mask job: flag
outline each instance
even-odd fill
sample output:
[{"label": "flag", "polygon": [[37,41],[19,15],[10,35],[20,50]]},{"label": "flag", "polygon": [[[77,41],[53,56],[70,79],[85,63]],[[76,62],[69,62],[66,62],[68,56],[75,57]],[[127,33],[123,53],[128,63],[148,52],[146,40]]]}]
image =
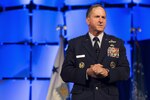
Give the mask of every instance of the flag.
[{"label": "flag", "polygon": [[64,38],[61,34],[60,38],[60,42],[58,51],[55,59],[53,71],[51,78],[51,79],[48,92],[46,99],[47,100],[66,100],[69,96],[69,91],[67,83],[66,83],[61,79],[60,75],[62,67],[62,66],[64,59]]},{"label": "flag", "polygon": [[144,77],[143,66],[141,57],[140,46],[137,40],[135,40],[133,46],[133,61],[132,68],[133,66],[132,70],[132,74],[133,74],[131,78],[132,78],[131,81],[132,82],[131,85],[132,86],[131,89],[131,95],[130,100],[146,100],[147,98],[145,83],[144,80],[145,82]]}]

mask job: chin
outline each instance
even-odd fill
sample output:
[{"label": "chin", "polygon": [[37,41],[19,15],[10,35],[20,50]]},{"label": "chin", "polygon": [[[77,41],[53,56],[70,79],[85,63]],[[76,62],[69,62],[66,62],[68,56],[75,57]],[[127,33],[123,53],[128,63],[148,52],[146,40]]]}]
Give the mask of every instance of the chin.
[{"label": "chin", "polygon": [[98,31],[103,31],[105,29],[103,28],[97,28]]},{"label": "chin", "polygon": [[102,30],[97,30],[97,32],[98,34],[104,31]]},{"label": "chin", "polygon": [[105,30],[101,29],[96,30],[99,32],[103,32]]}]

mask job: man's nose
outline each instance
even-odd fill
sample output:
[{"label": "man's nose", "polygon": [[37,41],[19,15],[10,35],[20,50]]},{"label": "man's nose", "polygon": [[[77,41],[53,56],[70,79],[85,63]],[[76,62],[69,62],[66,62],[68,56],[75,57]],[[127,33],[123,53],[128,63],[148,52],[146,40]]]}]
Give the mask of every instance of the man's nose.
[{"label": "man's nose", "polygon": [[103,20],[100,16],[99,21],[100,22],[104,21]]}]

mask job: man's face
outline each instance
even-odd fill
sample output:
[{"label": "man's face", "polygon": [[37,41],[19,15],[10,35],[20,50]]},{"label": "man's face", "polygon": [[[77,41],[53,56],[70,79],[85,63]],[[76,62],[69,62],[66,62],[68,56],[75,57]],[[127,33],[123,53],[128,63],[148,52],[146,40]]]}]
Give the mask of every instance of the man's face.
[{"label": "man's face", "polygon": [[105,10],[101,7],[95,7],[97,8],[93,8],[90,14],[86,19],[86,21],[89,27],[89,31],[92,32],[103,32],[106,25],[106,14]]}]

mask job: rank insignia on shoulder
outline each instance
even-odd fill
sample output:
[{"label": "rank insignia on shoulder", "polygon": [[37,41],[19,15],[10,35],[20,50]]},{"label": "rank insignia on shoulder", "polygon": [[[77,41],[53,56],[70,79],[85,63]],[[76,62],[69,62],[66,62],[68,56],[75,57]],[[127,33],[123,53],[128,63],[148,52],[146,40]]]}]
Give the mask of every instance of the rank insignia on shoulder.
[{"label": "rank insignia on shoulder", "polygon": [[79,64],[79,68],[84,68],[85,67],[85,63],[84,62],[80,62]]},{"label": "rank insignia on shoulder", "polygon": [[110,61],[110,66],[111,68],[115,68],[116,67],[116,63],[112,61],[111,63]]}]

